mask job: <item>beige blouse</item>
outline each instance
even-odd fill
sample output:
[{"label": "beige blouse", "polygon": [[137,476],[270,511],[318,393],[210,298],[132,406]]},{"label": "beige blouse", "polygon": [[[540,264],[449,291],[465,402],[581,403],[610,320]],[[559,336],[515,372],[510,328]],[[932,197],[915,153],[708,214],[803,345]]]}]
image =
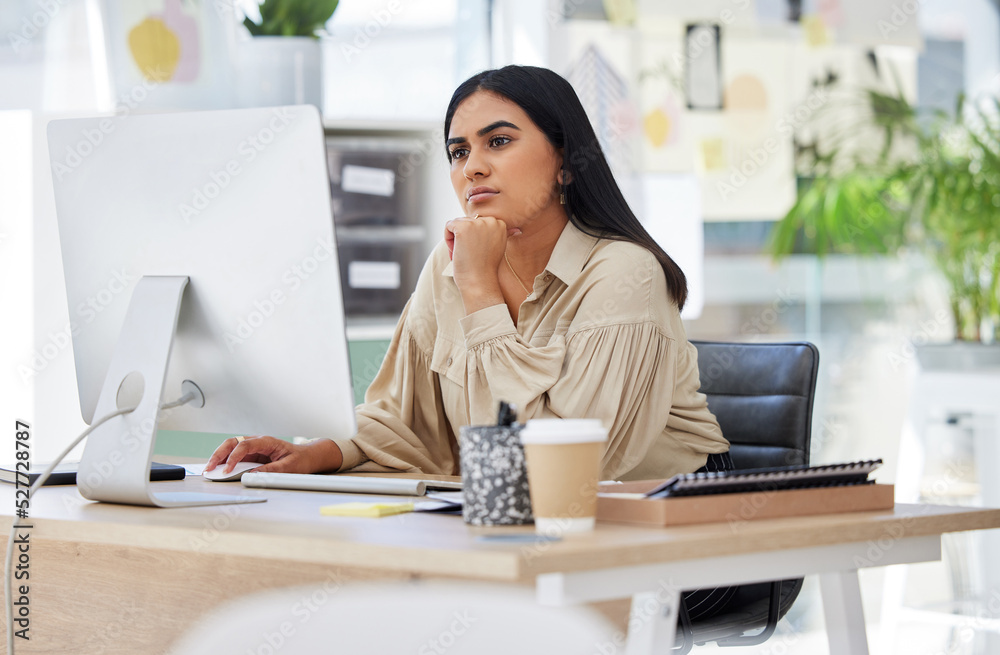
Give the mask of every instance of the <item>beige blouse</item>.
[{"label": "beige blouse", "polygon": [[599,418],[610,433],[603,461],[602,479],[650,479],[693,471],[704,465],[708,453],[726,452],[729,446],[699,389],[696,349],[687,341],[676,303],[669,296],[661,266],[650,252],[636,244],[592,238],[568,223],[557,242],[545,271],[535,278],[532,292],[520,306],[516,326],[503,303],[466,315],[443,241],[427,260],[414,292],[403,312],[382,365],[357,412],[358,432],[351,440],[335,440],[345,457],[341,470],[379,471],[398,470],[440,474],[459,474],[457,435],[462,425],[494,424],[500,399],[516,404],[521,421],[540,417]]}]

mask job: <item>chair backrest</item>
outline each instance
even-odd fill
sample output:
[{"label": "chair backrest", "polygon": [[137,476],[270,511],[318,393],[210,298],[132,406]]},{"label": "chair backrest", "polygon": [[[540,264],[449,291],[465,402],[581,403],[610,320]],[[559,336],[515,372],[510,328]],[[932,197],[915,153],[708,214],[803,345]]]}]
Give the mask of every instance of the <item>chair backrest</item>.
[{"label": "chair backrest", "polygon": [[736,469],[743,469],[805,464],[809,464],[812,416],[819,358],[818,349],[809,342],[787,343],[732,343],[692,341],[697,349],[701,391],[707,395],[709,408],[717,417],[724,435],[731,445],[731,453]]},{"label": "chair backrest", "polygon": [[341,571],[333,572],[324,584],[269,590],[235,599],[214,610],[170,647],[171,655],[216,655],[220,653],[279,653],[283,655],[313,655],[317,653],[446,653],[450,655],[564,654],[569,655],[616,651],[617,630],[596,610],[587,606],[539,607],[534,588],[492,583],[437,580],[409,580],[367,583],[336,580]]}]

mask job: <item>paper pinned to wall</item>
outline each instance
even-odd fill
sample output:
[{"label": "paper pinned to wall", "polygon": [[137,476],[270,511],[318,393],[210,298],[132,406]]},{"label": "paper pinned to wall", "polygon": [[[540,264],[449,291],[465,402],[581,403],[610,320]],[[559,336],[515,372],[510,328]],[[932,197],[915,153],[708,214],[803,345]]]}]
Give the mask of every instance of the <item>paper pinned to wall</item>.
[{"label": "paper pinned to wall", "polygon": [[[646,172],[669,173],[693,173],[696,145],[695,131],[691,129],[690,115],[686,108],[687,101],[683,92],[684,66],[683,62],[684,26],[680,22],[654,21],[649,24],[643,24],[640,29],[637,77],[639,108],[642,124],[639,146],[641,155],[639,169]],[[715,115],[702,113],[695,118],[711,117]]]},{"label": "paper pinned to wall", "polygon": [[642,204],[643,210],[640,215],[643,225],[653,238],[681,268],[687,278],[688,298],[681,315],[685,319],[694,319],[700,317],[704,304],[704,237],[701,204],[701,188],[697,177],[692,174],[646,174],[641,176]]},{"label": "paper pinned to wall", "polygon": [[685,92],[689,109],[700,110],[721,110],[723,106],[722,75],[720,57],[721,47],[719,26],[714,24],[691,24],[686,27],[685,47]]},{"label": "paper pinned to wall", "polygon": [[791,46],[787,43],[763,39],[731,39],[725,42],[723,50],[723,68],[725,79],[726,110],[716,122],[695,127],[703,140],[699,165],[703,185],[702,210],[706,220],[767,220],[782,216],[794,202],[796,196],[792,139],[796,125],[807,120],[818,108],[817,104],[793,103],[789,89],[792,79]]}]

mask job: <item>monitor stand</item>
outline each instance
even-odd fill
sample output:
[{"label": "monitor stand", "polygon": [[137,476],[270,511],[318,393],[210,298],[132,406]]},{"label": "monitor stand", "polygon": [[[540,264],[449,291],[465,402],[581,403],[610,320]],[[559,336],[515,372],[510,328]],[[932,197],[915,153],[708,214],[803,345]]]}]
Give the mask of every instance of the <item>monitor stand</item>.
[{"label": "monitor stand", "polygon": [[87,499],[113,503],[159,507],[177,507],[262,502],[267,500],[259,497],[187,492],[153,492],[148,479],[153,452],[162,396],[183,293],[188,281],[187,276],[144,276],[136,284],[94,413],[95,420],[135,404],[126,397],[131,394],[139,402],[134,411],[113,418],[96,428],[88,438],[77,472],[77,483],[80,493]]}]

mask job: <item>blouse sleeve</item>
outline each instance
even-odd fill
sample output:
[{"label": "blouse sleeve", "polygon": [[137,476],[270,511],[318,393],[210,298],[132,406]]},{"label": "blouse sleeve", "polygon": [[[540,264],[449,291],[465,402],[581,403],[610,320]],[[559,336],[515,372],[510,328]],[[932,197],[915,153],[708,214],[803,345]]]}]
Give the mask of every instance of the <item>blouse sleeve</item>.
[{"label": "blouse sleeve", "polygon": [[404,309],[381,367],[366,393],[365,402],[356,408],[358,431],[352,439],[334,440],[343,453],[343,463],[340,469],[372,472],[419,471],[423,473],[453,475],[458,473],[457,456],[453,445],[455,441],[445,415],[437,377],[430,367],[430,355],[420,348],[409,327],[410,302]]}]

